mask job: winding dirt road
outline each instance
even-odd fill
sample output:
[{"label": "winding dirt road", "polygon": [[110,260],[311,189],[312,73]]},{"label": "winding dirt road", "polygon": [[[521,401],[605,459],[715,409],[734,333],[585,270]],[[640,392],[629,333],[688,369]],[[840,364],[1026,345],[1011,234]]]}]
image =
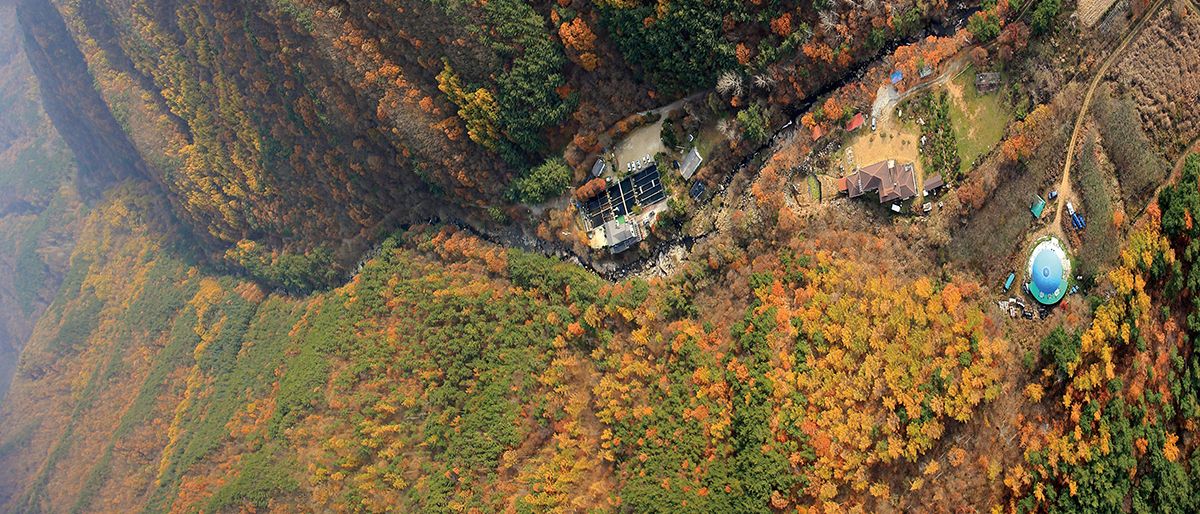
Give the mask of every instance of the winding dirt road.
[{"label": "winding dirt road", "polygon": [[1065,201],[1071,191],[1070,180],[1070,170],[1073,162],[1074,152],[1094,91],[1103,78],[1109,67],[1142,30],[1155,13],[1165,4],[1166,0],[1159,0],[1144,13],[1139,21],[1126,33],[1121,42],[1108,56],[1092,80],[1084,98],[1073,131],[1067,152],[1057,200],[1057,204],[1052,231],[1061,232],[1061,214]]}]

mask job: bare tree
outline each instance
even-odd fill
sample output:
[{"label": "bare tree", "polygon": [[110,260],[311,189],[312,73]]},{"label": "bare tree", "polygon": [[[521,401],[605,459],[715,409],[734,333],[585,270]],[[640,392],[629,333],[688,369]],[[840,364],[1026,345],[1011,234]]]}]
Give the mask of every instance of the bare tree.
[{"label": "bare tree", "polygon": [[761,74],[755,75],[754,80],[755,87],[757,87],[762,90],[769,90],[775,85],[776,79],[771,74]]},{"label": "bare tree", "polygon": [[735,141],[741,137],[741,131],[740,131],[736,121],[731,119],[722,119],[717,122],[716,129],[728,140]]},{"label": "bare tree", "polygon": [[836,26],[838,19],[837,13],[831,9],[820,13],[820,22],[822,27],[827,31],[833,30]]},{"label": "bare tree", "polygon": [[743,91],[743,86],[742,77],[737,72],[731,71],[727,71],[720,76],[717,82],[717,91],[723,94],[731,94],[734,96],[740,96]]}]

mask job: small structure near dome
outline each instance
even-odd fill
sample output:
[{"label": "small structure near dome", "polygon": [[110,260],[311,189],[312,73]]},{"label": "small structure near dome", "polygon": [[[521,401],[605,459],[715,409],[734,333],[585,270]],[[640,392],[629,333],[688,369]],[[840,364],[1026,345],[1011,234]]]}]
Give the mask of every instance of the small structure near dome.
[{"label": "small structure near dome", "polygon": [[1035,195],[1035,200],[1032,205],[1030,209],[1035,218],[1040,218],[1041,215],[1046,205],[1046,203],[1039,195]]}]

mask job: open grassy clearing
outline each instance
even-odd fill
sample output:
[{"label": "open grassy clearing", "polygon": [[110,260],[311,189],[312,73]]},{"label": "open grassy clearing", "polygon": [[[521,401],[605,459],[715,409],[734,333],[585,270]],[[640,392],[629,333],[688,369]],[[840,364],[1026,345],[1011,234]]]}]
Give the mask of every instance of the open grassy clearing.
[{"label": "open grassy clearing", "polygon": [[1011,119],[1011,112],[1002,103],[997,93],[979,94],[974,86],[976,71],[973,64],[947,85],[951,95],[951,118],[958,145],[958,153],[961,160],[960,169],[966,171],[978,157],[986,153],[999,142],[1003,135],[1005,128]]},{"label": "open grassy clearing", "polygon": [[725,141],[724,136],[717,130],[715,121],[703,125],[700,130],[694,141],[696,149],[702,158],[708,159],[713,149],[717,144]]}]

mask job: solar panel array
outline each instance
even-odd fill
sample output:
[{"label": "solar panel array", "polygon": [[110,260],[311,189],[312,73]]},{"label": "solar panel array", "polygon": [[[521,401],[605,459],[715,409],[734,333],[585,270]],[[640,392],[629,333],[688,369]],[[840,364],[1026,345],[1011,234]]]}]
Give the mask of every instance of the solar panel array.
[{"label": "solar panel array", "polygon": [[661,201],[666,198],[657,166],[652,166],[633,174],[608,187],[604,193],[582,205],[583,213],[592,228],[602,225],[606,222],[631,213],[634,207],[650,205]]}]

